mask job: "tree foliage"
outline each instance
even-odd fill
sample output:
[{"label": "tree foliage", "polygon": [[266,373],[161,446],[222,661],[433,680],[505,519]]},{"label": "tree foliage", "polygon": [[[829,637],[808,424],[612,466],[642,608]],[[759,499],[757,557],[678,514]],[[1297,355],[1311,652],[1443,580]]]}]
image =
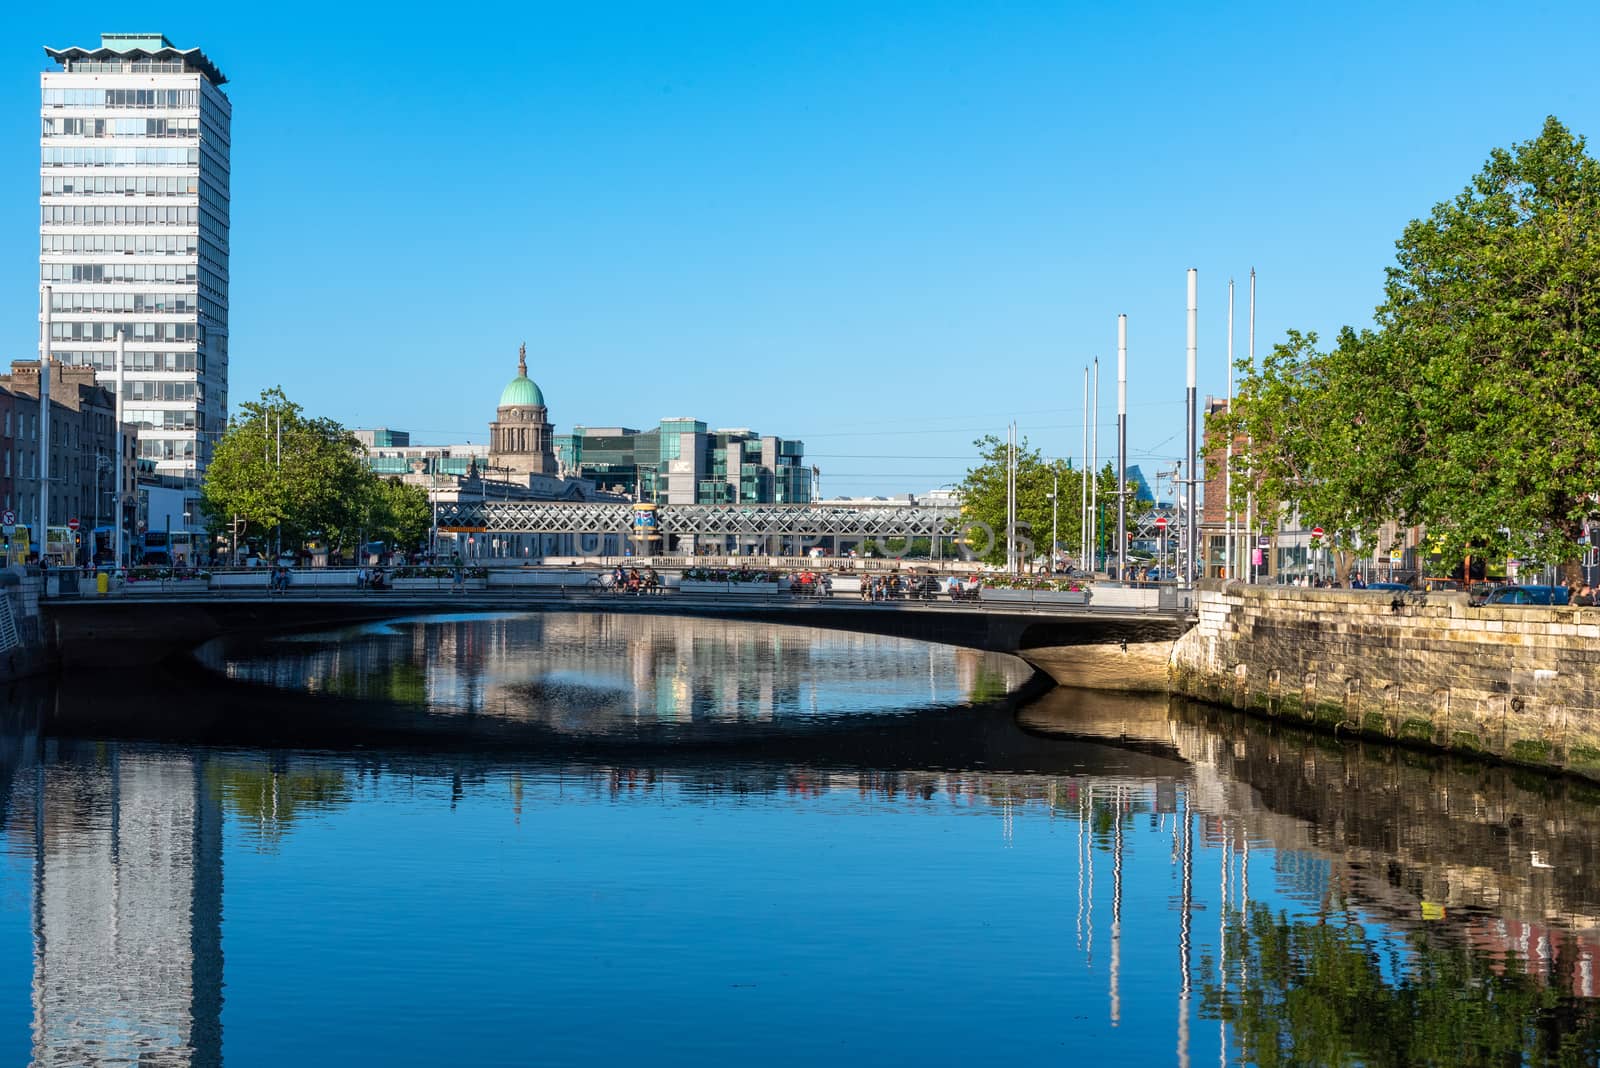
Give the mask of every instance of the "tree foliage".
[{"label": "tree foliage", "polygon": [[1239,494],[1254,480],[1269,523],[1274,502],[1325,528],[1336,544],[1372,543],[1384,521],[1426,525],[1430,539],[1451,556],[1488,552],[1554,561],[1574,559],[1600,483],[1600,164],[1586,152],[1585,142],[1550,117],[1538,137],[1507,150],[1497,149],[1463,192],[1405,227],[1372,330],[1342,330],[1334,347],[1318,350],[1316,335],[1291,332],[1256,371],[1241,363],[1244,380],[1232,412],[1213,419],[1213,432],[1250,438],[1235,461]]},{"label": "tree foliage", "polygon": [[[1048,547],[1052,525],[1052,491],[1060,494],[1055,517],[1058,542],[1070,553],[1078,545],[1083,526],[1081,509],[1084,474],[1066,459],[1045,460],[1038,449],[1029,447],[1025,438],[1019,443],[1017,457],[1017,495],[1018,537],[1024,540],[1025,554],[1031,555],[1031,546]],[[985,563],[1005,563],[1006,469],[1006,441],[990,434],[974,442],[980,461],[970,469],[960,487],[964,522],[974,527],[968,538],[971,547]],[[1113,464],[1105,463],[1097,478],[1102,550],[1114,550],[1116,474]],[[982,524],[993,537],[976,531],[976,524]]]},{"label": "tree foliage", "polygon": [[331,547],[354,546],[359,539],[386,538],[402,545],[414,545],[424,537],[431,519],[425,490],[375,476],[363,461],[363,448],[350,432],[332,419],[307,417],[278,387],[264,391],[258,401],[245,403],[216,446],[202,489],[202,503],[213,531],[226,532],[236,517],[250,536],[280,536],[284,548],[295,548],[314,537],[325,539]]}]

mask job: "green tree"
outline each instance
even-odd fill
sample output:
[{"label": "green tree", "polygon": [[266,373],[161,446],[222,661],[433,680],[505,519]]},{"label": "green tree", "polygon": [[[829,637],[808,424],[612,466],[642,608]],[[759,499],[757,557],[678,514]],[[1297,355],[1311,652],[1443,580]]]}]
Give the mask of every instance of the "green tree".
[{"label": "green tree", "polygon": [[328,418],[308,418],[278,387],[263,392],[259,400],[244,404],[216,446],[202,488],[202,504],[214,531],[224,532],[235,517],[243,519],[255,533],[280,535],[284,547],[297,547],[313,535],[327,537],[333,545],[356,534],[370,500],[373,476],[361,459],[361,446],[347,430]]},{"label": "green tree", "polygon": [[[1082,474],[1064,459],[1045,460],[1037,449],[1030,449],[1024,437],[1017,449],[1017,512],[1020,536],[1030,545],[1043,549],[1049,545],[1052,522],[1052,503],[1049,497],[1058,476],[1061,499],[1057,515],[1057,535],[1064,546],[1075,546],[1082,526],[1079,510]],[[987,564],[1005,563],[1006,471],[1006,442],[991,434],[974,442],[980,461],[969,469],[960,487],[965,534],[971,547]],[[987,528],[987,533],[977,528],[977,523]]]},{"label": "green tree", "polygon": [[1337,541],[1369,540],[1384,520],[1427,525],[1429,537],[1451,557],[1486,553],[1573,562],[1600,483],[1600,202],[1600,167],[1584,144],[1552,116],[1534,140],[1496,151],[1463,191],[1404,228],[1372,331],[1344,330],[1332,350],[1317,351],[1315,335],[1291,333],[1255,375],[1248,369],[1233,413],[1214,422],[1214,430],[1250,436],[1235,485],[1241,493],[1253,478],[1269,514],[1275,501],[1328,530]]},{"label": "green tree", "polygon": [[385,540],[394,545],[407,549],[414,548],[426,540],[432,525],[432,513],[426,489],[404,483],[399,477],[375,478],[370,491],[372,498],[370,513],[371,519],[368,537]]}]

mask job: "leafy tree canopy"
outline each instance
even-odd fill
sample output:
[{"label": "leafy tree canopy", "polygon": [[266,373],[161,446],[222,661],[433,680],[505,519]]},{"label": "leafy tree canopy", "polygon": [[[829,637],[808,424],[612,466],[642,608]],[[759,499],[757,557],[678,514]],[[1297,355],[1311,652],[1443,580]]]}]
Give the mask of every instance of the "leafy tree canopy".
[{"label": "leafy tree canopy", "polygon": [[1451,556],[1488,552],[1556,561],[1574,560],[1600,484],[1600,168],[1583,141],[1550,117],[1538,137],[1507,150],[1497,149],[1463,192],[1404,228],[1372,330],[1342,330],[1332,348],[1318,349],[1316,335],[1291,332],[1256,371],[1241,362],[1243,381],[1233,412],[1213,418],[1213,431],[1249,439],[1235,460],[1240,495],[1254,478],[1270,523],[1272,501],[1325,528],[1336,545],[1370,544],[1385,521],[1426,525],[1430,539]]},{"label": "leafy tree canopy", "polygon": [[283,547],[297,547],[311,537],[325,538],[330,546],[353,546],[360,538],[383,538],[401,545],[415,545],[425,536],[431,520],[425,490],[375,476],[363,461],[363,448],[350,432],[332,419],[309,417],[278,388],[265,390],[258,401],[245,403],[216,446],[202,489],[203,505],[213,530],[225,531],[236,517],[244,522],[246,531],[257,536],[280,535]]}]

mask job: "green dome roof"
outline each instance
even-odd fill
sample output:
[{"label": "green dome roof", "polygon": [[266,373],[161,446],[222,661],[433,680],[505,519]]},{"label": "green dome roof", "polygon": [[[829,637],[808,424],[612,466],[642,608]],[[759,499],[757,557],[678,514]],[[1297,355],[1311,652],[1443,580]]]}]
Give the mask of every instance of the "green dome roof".
[{"label": "green dome roof", "polygon": [[505,387],[499,401],[499,407],[544,407],[545,403],[541,390],[524,372],[515,378]]}]

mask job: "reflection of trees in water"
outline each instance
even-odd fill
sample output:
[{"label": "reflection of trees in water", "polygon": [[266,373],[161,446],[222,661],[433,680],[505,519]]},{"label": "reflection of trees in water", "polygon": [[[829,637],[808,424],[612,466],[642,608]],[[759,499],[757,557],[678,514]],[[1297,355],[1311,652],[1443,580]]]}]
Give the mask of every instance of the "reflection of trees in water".
[{"label": "reflection of trees in water", "polygon": [[[1253,1064],[1484,1065],[1516,1064],[1591,1065],[1600,1046],[1600,1002],[1569,997],[1577,956],[1569,939],[1556,942],[1549,976],[1526,973],[1515,957],[1490,955],[1469,944],[1420,931],[1407,932],[1401,941],[1373,936],[1351,919],[1327,915],[1299,922],[1258,903],[1230,918],[1224,942],[1236,981],[1204,983],[1201,1014],[1231,1023],[1243,1058]],[[1208,961],[1201,974],[1215,974]]]},{"label": "reflection of trees in water", "polygon": [[289,769],[281,761],[264,759],[244,762],[230,757],[210,762],[209,789],[224,808],[234,814],[242,830],[266,848],[276,848],[297,818],[349,803],[351,795],[343,770],[322,766]]}]

